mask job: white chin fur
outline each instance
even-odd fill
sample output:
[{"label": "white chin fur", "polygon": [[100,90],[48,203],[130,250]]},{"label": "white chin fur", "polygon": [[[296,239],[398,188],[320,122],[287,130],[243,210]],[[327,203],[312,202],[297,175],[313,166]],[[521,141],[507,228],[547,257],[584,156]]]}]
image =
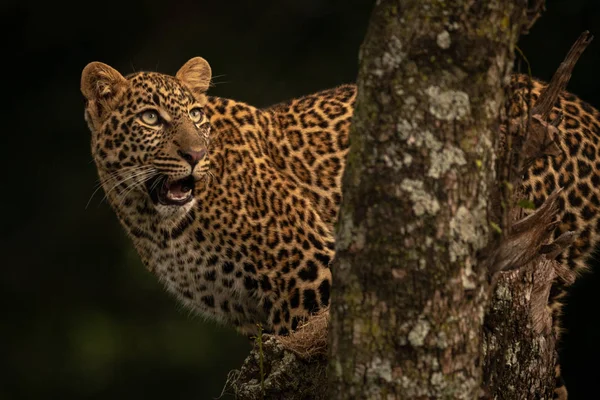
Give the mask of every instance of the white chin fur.
[{"label": "white chin fur", "polygon": [[196,200],[194,199],[183,205],[170,205],[156,204],[155,207],[159,214],[165,218],[173,218],[185,215],[192,209],[195,204]]}]

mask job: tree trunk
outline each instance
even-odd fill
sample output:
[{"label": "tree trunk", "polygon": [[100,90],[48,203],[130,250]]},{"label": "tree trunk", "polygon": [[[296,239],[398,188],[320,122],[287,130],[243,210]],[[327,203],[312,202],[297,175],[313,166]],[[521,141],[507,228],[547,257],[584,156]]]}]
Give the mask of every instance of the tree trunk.
[{"label": "tree trunk", "polygon": [[457,0],[443,3],[436,0],[381,0],[376,5],[366,38],[361,49],[357,100],[350,138],[351,146],[343,181],[343,197],[337,234],[331,312],[330,369],[330,398],[474,398],[479,395],[482,379],[482,325],[488,294],[486,271],[477,264],[477,255],[487,244],[490,233],[489,199],[495,184],[495,149],[499,132],[499,115],[504,102],[503,84],[511,72],[514,49],[526,10],[526,2]]}]

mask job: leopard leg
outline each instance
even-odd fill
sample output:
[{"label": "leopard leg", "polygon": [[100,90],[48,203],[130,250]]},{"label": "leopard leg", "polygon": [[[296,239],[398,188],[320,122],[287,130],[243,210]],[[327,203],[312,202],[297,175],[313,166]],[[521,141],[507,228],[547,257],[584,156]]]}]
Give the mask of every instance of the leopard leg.
[{"label": "leopard leg", "polygon": [[[562,334],[561,318],[564,298],[566,295],[566,288],[564,284],[558,280],[553,283],[550,293],[548,306],[552,316],[552,327],[554,334],[557,349],[560,345],[560,341]],[[561,374],[560,357],[555,366],[555,387],[553,395],[553,399],[564,400],[568,400],[568,392]]]},{"label": "leopard leg", "polygon": [[555,388],[553,394],[553,399],[562,400],[568,400],[568,394],[566,386],[561,374],[560,364],[557,363],[555,367]]}]

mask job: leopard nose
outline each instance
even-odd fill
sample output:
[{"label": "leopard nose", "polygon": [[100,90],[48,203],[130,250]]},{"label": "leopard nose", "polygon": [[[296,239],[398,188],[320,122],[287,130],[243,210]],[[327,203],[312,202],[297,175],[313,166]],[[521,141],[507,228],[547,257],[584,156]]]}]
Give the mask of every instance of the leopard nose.
[{"label": "leopard nose", "polygon": [[185,150],[178,150],[178,154],[193,167],[206,156],[207,151],[204,149],[197,151],[191,149],[187,149]]}]

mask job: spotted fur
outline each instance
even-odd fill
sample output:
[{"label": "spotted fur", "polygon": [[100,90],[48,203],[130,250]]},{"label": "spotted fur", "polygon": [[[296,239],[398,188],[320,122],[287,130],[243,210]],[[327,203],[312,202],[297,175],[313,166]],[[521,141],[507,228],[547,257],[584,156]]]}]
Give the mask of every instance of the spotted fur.
[{"label": "spotted fur", "polygon": [[[146,266],[185,304],[202,315],[236,326],[241,333],[255,334],[259,323],[265,331],[285,334],[295,329],[305,318],[329,305],[331,282],[330,262],[334,254],[333,227],[341,200],[340,182],[348,146],[348,134],[356,93],[355,86],[345,85],[260,110],[245,103],[205,95],[210,79],[210,68],[204,59],[196,58],[185,64],[175,77],[151,72],[141,72],[124,77],[106,64],[91,63],[82,73],[82,91],[87,100],[86,117],[92,133],[92,153],[108,199]],[[556,228],[555,237],[570,229],[581,233],[574,245],[562,255],[562,261],[574,270],[580,270],[597,242],[600,231],[600,198],[595,189],[600,183],[600,113],[570,93],[561,94],[550,118],[561,112],[565,116],[560,126],[562,155],[537,159],[524,175],[524,189],[538,207],[557,186],[565,188],[559,198],[561,224]],[[147,182],[175,181],[191,175],[195,182],[192,201],[180,206],[159,204],[151,198],[152,187]],[[139,114],[148,108],[164,116],[164,124],[158,128],[145,126]],[[528,79],[517,75],[515,96],[522,97],[528,92]],[[558,318],[561,283],[557,281],[553,293],[553,316]],[[196,164],[190,164],[185,155],[188,149],[207,155]],[[192,107],[202,107],[203,118],[196,122],[189,120]],[[535,100],[544,84],[534,80],[531,89]],[[523,113],[523,108],[513,109],[513,116]]]}]

